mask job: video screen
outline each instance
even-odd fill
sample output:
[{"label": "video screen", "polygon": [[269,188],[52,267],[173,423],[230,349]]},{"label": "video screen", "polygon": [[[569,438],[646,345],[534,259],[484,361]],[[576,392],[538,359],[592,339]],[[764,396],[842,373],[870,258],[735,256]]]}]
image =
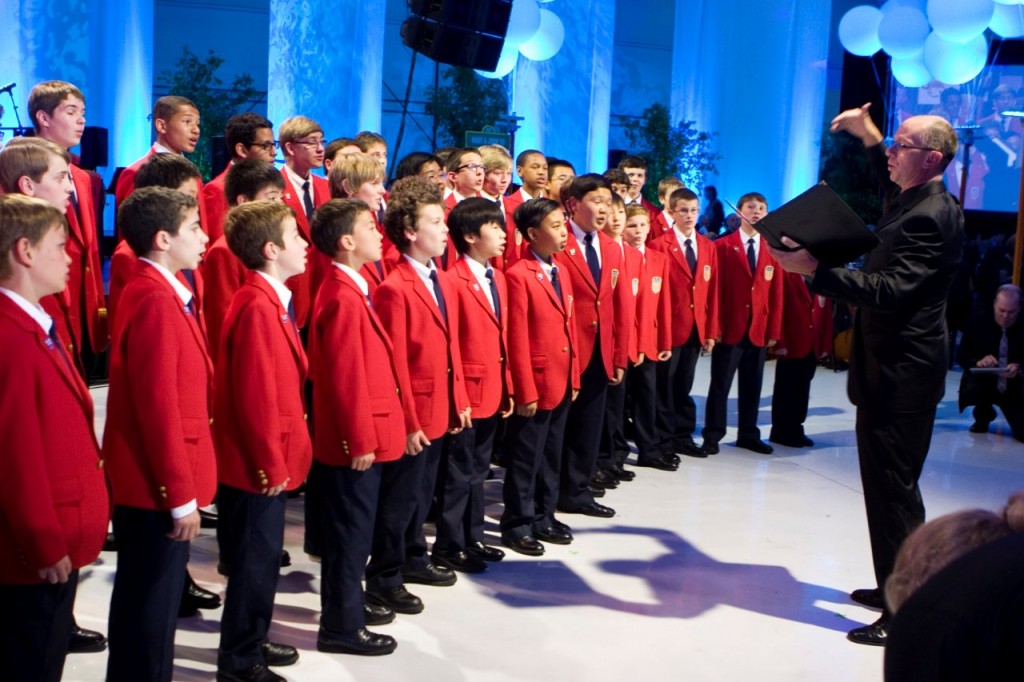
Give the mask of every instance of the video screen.
[{"label": "video screen", "polygon": [[[1017,211],[1020,191],[1024,129],[1024,119],[1001,115],[1006,111],[1024,112],[1024,65],[990,65],[975,81],[953,87],[936,81],[922,88],[908,88],[896,83],[890,135],[907,117],[924,114],[937,115],[948,120],[958,132],[960,145],[955,161],[946,169],[945,182],[950,192],[960,198],[962,184],[965,189],[962,200],[965,209],[1012,212]],[[964,166],[968,173],[964,182]]]}]

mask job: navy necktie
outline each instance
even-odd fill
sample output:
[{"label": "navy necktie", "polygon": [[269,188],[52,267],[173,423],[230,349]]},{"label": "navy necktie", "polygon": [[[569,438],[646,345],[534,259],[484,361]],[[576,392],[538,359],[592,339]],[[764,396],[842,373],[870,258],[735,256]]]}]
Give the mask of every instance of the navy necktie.
[{"label": "navy necktie", "polygon": [[754,246],[754,239],[749,237],[747,244],[747,249],[746,253],[749,267],[752,275],[756,272],[757,262]]},{"label": "navy necktie", "polygon": [[500,322],[501,320],[501,307],[493,271],[491,268],[488,268],[485,275],[489,282],[492,304],[496,319]]},{"label": "navy necktie", "polygon": [[374,262],[374,264],[378,273],[379,277],[383,280],[384,276],[384,273],[381,261],[379,260]]},{"label": "navy necktie", "polygon": [[564,301],[560,284],[557,267],[552,267],[550,278],[552,286],[559,301],[564,304]]},{"label": "navy necktie", "polygon": [[196,293],[196,287],[195,274],[193,270],[189,269],[182,269],[181,272],[186,280],[193,295]]},{"label": "navy necktie", "polygon": [[685,256],[692,276],[696,274],[697,258],[692,246],[692,239],[685,239]]},{"label": "navy necktie", "polygon": [[589,233],[584,237],[585,249],[585,257],[596,287],[600,288],[601,276],[601,267],[596,250],[593,244],[595,233]]},{"label": "navy necktie", "polygon": [[295,311],[294,296],[289,301],[287,308],[287,314],[290,322],[294,330],[298,332],[297,324],[295,315]]},{"label": "navy necktie", "polygon": [[302,184],[304,209],[306,214],[307,220],[311,221],[314,211],[314,207],[310,192],[310,180],[307,180]]},{"label": "navy necktie", "polygon": [[60,338],[57,333],[55,322],[51,322],[48,335],[51,341],[56,347],[68,369],[73,371],[73,366]]},{"label": "navy necktie", "polygon": [[72,192],[70,196],[70,202],[73,208],[75,215],[81,225],[81,214],[80,207],[76,192]]},{"label": "navy necktie", "polygon": [[193,295],[189,300],[184,307],[186,313],[194,317],[196,316],[195,302],[195,298]]},{"label": "navy necktie", "polygon": [[440,310],[442,318],[447,325],[448,318],[445,300],[440,285],[438,275],[436,270],[432,270],[430,274],[430,279],[432,280],[434,292],[437,302],[438,307]]}]

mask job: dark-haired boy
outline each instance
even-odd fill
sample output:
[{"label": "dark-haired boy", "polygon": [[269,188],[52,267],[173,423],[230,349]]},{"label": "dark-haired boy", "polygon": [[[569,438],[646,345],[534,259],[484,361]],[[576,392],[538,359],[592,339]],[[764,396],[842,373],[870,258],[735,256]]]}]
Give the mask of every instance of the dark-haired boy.
[{"label": "dark-haired boy", "polygon": [[641,194],[647,179],[647,161],[641,157],[633,155],[623,157],[619,162],[618,168],[626,173],[630,183],[626,199],[626,204],[640,204],[649,212],[652,225],[660,211]]},{"label": "dark-haired boy", "polygon": [[509,364],[516,412],[509,420],[507,435],[508,459],[503,490],[504,510],[500,522],[503,544],[519,553],[535,556],[545,553],[541,540],[557,544],[570,544],[573,538],[570,528],[555,518],[560,486],[559,477],[566,423],[572,401],[576,399],[580,386],[572,280],[552,257],[566,248],[568,233],[560,205],[552,200],[538,197],[521,204],[515,211],[516,223],[528,244],[527,255],[506,271],[509,292],[508,315]]},{"label": "dark-haired boy", "polygon": [[225,185],[227,175],[234,164],[245,159],[256,159],[270,164],[274,163],[276,152],[272,123],[261,115],[251,112],[231,116],[226,125],[225,132],[225,143],[230,158],[227,166],[222,173],[203,186],[201,194],[207,220],[208,233],[211,243],[215,243],[223,234],[224,218],[233,204],[226,200]]},{"label": "dark-haired boy", "polygon": [[423,527],[432,500],[445,435],[471,426],[469,401],[465,391],[458,338],[459,310],[451,277],[437,268],[434,259],[442,255],[447,245],[444,207],[434,185],[415,176],[394,183],[385,220],[386,233],[402,256],[375,293],[373,303],[395,348],[394,360],[400,384],[411,388],[402,395],[407,437],[406,453],[417,456],[401,459],[393,477],[394,498],[405,497],[408,503],[381,507],[378,522],[384,532],[375,533],[374,546],[366,574],[368,600],[401,613],[419,613],[424,604],[404,588],[405,581],[440,586],[455,584],[455,572],[430,562]]},{"label": "dark-haired boy", "polygon": [[691,394],[697,361],[702,350],[711,352],[720,334],[718,309],[719,255],[711,241],[698,233],[696,227],[699,215],[699,200],[694,191],[679,187],[670,194],[667,205],[674,224],[671,232],[649,243],[651,249],[666,254],[669,262],[669,285],[672,305],[671,332],[672,355],[670,361],[657,367],[658,399],[657,416],[658,452],[640,459],[640,464],[666,470],[676,470],[679,464],[678,454],[694,457],[708,456],[692,439],[696,428],[696,405]]},{"label": "dark-haired boy", "polygon": [[651,222],[651,227],[648,237],[648,243],[671,232],[674,226],[674,219],[671,214],[670,198],[673,192],[677,189],[686,187],[678,178],[671,176],[658,181],[658,196],[663,208]]},{"label": "dark-haired boy", "polygon": [[70,260],[64,251],[67,234],[63,211],[37,199],[12,195],[0,197],[0,347],[0,381],[5,388],[0,397],[0,439],[4,444],[0,460],[5,474],[0,481],[0,611],[0,654],[5,662],[5,680],[55,682],[60,679],[74,624],[72,612],[80,569],[94,562],[102,547],[110,514],[102,461],[93,429],[93,403],[86,386],[57,339],[52,318],[40,307],[41,298],[61,293],[65,286]]},{"label": "dark-haired boy", "polygon": [[504,265],[506,269],[510,267],[522,257],[523,248],[522,235],[515,226],[514,213],[517,207],[530,199],[545,196],[548,180],[548,161],[542,152],[534,149],[526,149],[516,157],[516,171],[523,184],[511,194],[503,198],[507,234],[506,249],[504,256]]},{"label": "dark-haired boy", "polygon": [[[411,492],[393,484],[408,464],[402,456],[407,442],[400,393],[407,392],[407,384],[401,384],[395,365],[394,348],[370,300],[368,284],[360,273],[364,264],[380,260],[382,239],[367,204],[357,200],[334,198],[317,210],[311,227],[317,251],[331,258],[333,262],[317,295],[310,325],[311,372],[314,379],[314,465],[322,507],[323,547],[321,593],[321,618],[317,646],[320,651],[361,655],[387,655],[397,647],[393,638],[365,630],[369,618],[379,625],[395,618],[391,609],[365,603],[361,582],[376,532],[388,534],[381,526],[390,518],[385,514],[377,520],[378,510],[409,506]],[[408,519],[396,529],[400,537],[407,527]]]},{"label": "dark-haired boy", "polygon": [[465,198],[479,196],[482,189],[485,177],[485,167],[479,150],[475,148],[465,148],[455,150],[449,155],[446,165],[446,172],[454,190],[444,200],[446,213]]},{"label": "dark-haired boy", "polygon": [[[569,411],[561,472],[561,488],[558,508],[563,511],[607,518],[614,516],[614,509],[596,503],[589,486],[595,474],[608,386],[622,381],[627,363],[630,333],[626,295],[629,287],[621,248],[601,232],[611,212],[612,194],[608,181],[598,174],[585,174],[574,179],[565,190],[565,208],[570,216],[568,242],[565,250],[554,256],[571,283],[574,294],[574,313],[581,371],[580,392]],[[602,484],[609,488],[618,485],[613,481]]]},{"label": "dark-haired boy", "polygon": [[[84,364],[92,364],[92,357],[106,349],[109,342],[106,298],[104,292],[95,207],[93,202],[92,179],[89,174],[71,162],[69,168],[72,185],[71,200],[65,211],[69,226],[68,253],[72,260],[67,289],[69,323],[78,343],[78,350]],[[52,142],[67,151],[79,145],[85,125],[85,97],[78,88],[64,81],[46,81],[33,86],[28,99],[29,113],[37,136]]]},{"label": "dark-haired boy", "polygon": [[[205,286],[204,311],[212,357],[217,361],[222,327],[232,298],[247,278],[247,269],[231,250],[224,234],[213,240],[204,257],[201,269]],[[222,189],[229,205],[234,208],[247,202],[258,201],[280,202],[284,188],[284,181],[279,171],[271,164],[259,159],[241,159],[228,168]]]},{"label": "dark-haired boy", "polygon": [[433,549],[433,562],[459,571],[480,572],[486,569],[486,561],[498,561],[504,553],[483,543],[484,508],[483,485],[487,477],[495,435],[501,419],[511,413],[507,356],[507,335],[508,297],[504,276],[490,261],[503,255],[506,239],[504,217],[500,208],[491,200],[481,197],[471,197],[458,204],[449,214],[447,222],[450,238],[461,257],[449,273],[454,283],[460,323],[458,333],[466,391],[473,416],[472,427],[450,437],[442,470],[444,477],[438,507],[437,534]]},{"label": "dark-haired boy", "polygon": [[721,339],[712,352],[711,378],[705,413],[702,450],[705,454],[717,454],[720,440],[725,435],[727,399],[734,376],[738,373],[738,404],[739,420],[736,446],[762,454],[772,454],[773,448],[761,439],[757,418],[761,392],[766,349],[775,345],[781,336],[784,277],[753,225],[767,213],[766,199],[760,193],[747,193],[738,202],[739,213],[743,220],[739,230],[715,242],[720,271],[719,286]]},{"label": "dark-haired boy", "polygon": [[[276,682],[285,679],[267,670],[267,666],[293,664],[299,656],[293,647],[267,642],[283,547],[287,490],[296,489],[308,473],[312,455],[302,390],[308,368],[298,331],[289,313],[292,295],[283,282],[306,269],[306,243],[299,234],[292,210],[282,203],[258,201],[237,206],[229,213],[225,227],[228,246],[247,272],[244,285],[233,295],[225,320],[215,377],[214,434],[217,458],[218,544],[230,559],[217,662],[218,680]],[[256,160],[237,163],[232,173],[247,163],[260,163],[281,178],[270,164]]]},{"label": "dark-haired boy", "polygon": [[119,546],[109,619],[108,680],[170,680],[172,673],[174,636],[186,573],[189,545],[200,529],[199,507],[211,503],[216,487],[216,463],[210,427],[210,394],[213,370],[204,334],[193,309],[193,292],[174,276],[180,270],[197,268],[208,241],[200,226],[197,202],[193,197],[161,186],[138,189],[123,203],[118,216],[119,228],[138,258],[134,272],[123,292],[121,315],[114,320],[107,422],[103,442],[112,496],[114,532]]}]

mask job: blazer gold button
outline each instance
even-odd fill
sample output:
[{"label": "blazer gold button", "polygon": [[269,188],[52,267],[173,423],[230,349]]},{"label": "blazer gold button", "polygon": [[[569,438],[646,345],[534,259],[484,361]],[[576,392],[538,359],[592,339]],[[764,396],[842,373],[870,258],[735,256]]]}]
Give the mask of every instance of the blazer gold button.
[{"label": "blazer gold button", "polygon": [[599,300],[595,302],[596,307],[600,307],[601,303]]},{"label": "blazer gold button", "polygon": [[568,352],[568,347],[563,347],[562,350],[563,353]]},{"label": "blazer gold button", "polygon": [[304,421],[308,421],[308,413],[304,413],[302,418],[303,418]]},{"label": "blazer gold button", "polygon": [[91,272],[91,270],[89,266],[85,266],[84,271],[87,273]]},{"label": "blazer gold button", "polygon": [[690,304],[689,307],[690,309],[694,309],[694,305],[692,304]]},{"label": "blazer gold button", "polygon": [[598,322],[597,321],[593,321],[590,326],[592,327],[596,327],[598,326]]},{"label": "blazer gold button", "polygon": [[214,423],[214,419],[211,417],[209,420],[209,425],[212,425]]},{"label": "blazer gold button", "polygon": [[103,459],[99,459],[97,463],[97,468],[99,469],[103,469],[104,465],[104,461]]}]

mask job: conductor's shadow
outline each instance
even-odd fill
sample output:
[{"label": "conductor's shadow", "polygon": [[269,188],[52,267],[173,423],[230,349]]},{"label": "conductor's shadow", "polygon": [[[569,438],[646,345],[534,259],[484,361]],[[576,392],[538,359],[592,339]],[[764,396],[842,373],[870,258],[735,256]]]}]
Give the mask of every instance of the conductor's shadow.
[{"label": "conductor's shadow", "polygon": [[717,606],[730,606],[765,615],[844,632],[855,626],[843,616],[816,603],[849,603],[846,593],[829,587],[798,581],[783,566],[720,562],[703,553],[674,533],[663,529],[615,526],[605,529],[576,531],[578,537],[591,533],[649,536],[661,543],[666,552],[650,561],[627,559],[606,561],[599,565],[608,573],[631,576],[648,581],[655,603],[635,602],[595,590],[563,562],[546,560],[510,562],[494,572],[476,576],[475,580],[491,588],[495,597],[511,607],[528,608],[587,605],[659,618],[695,618]]}]

